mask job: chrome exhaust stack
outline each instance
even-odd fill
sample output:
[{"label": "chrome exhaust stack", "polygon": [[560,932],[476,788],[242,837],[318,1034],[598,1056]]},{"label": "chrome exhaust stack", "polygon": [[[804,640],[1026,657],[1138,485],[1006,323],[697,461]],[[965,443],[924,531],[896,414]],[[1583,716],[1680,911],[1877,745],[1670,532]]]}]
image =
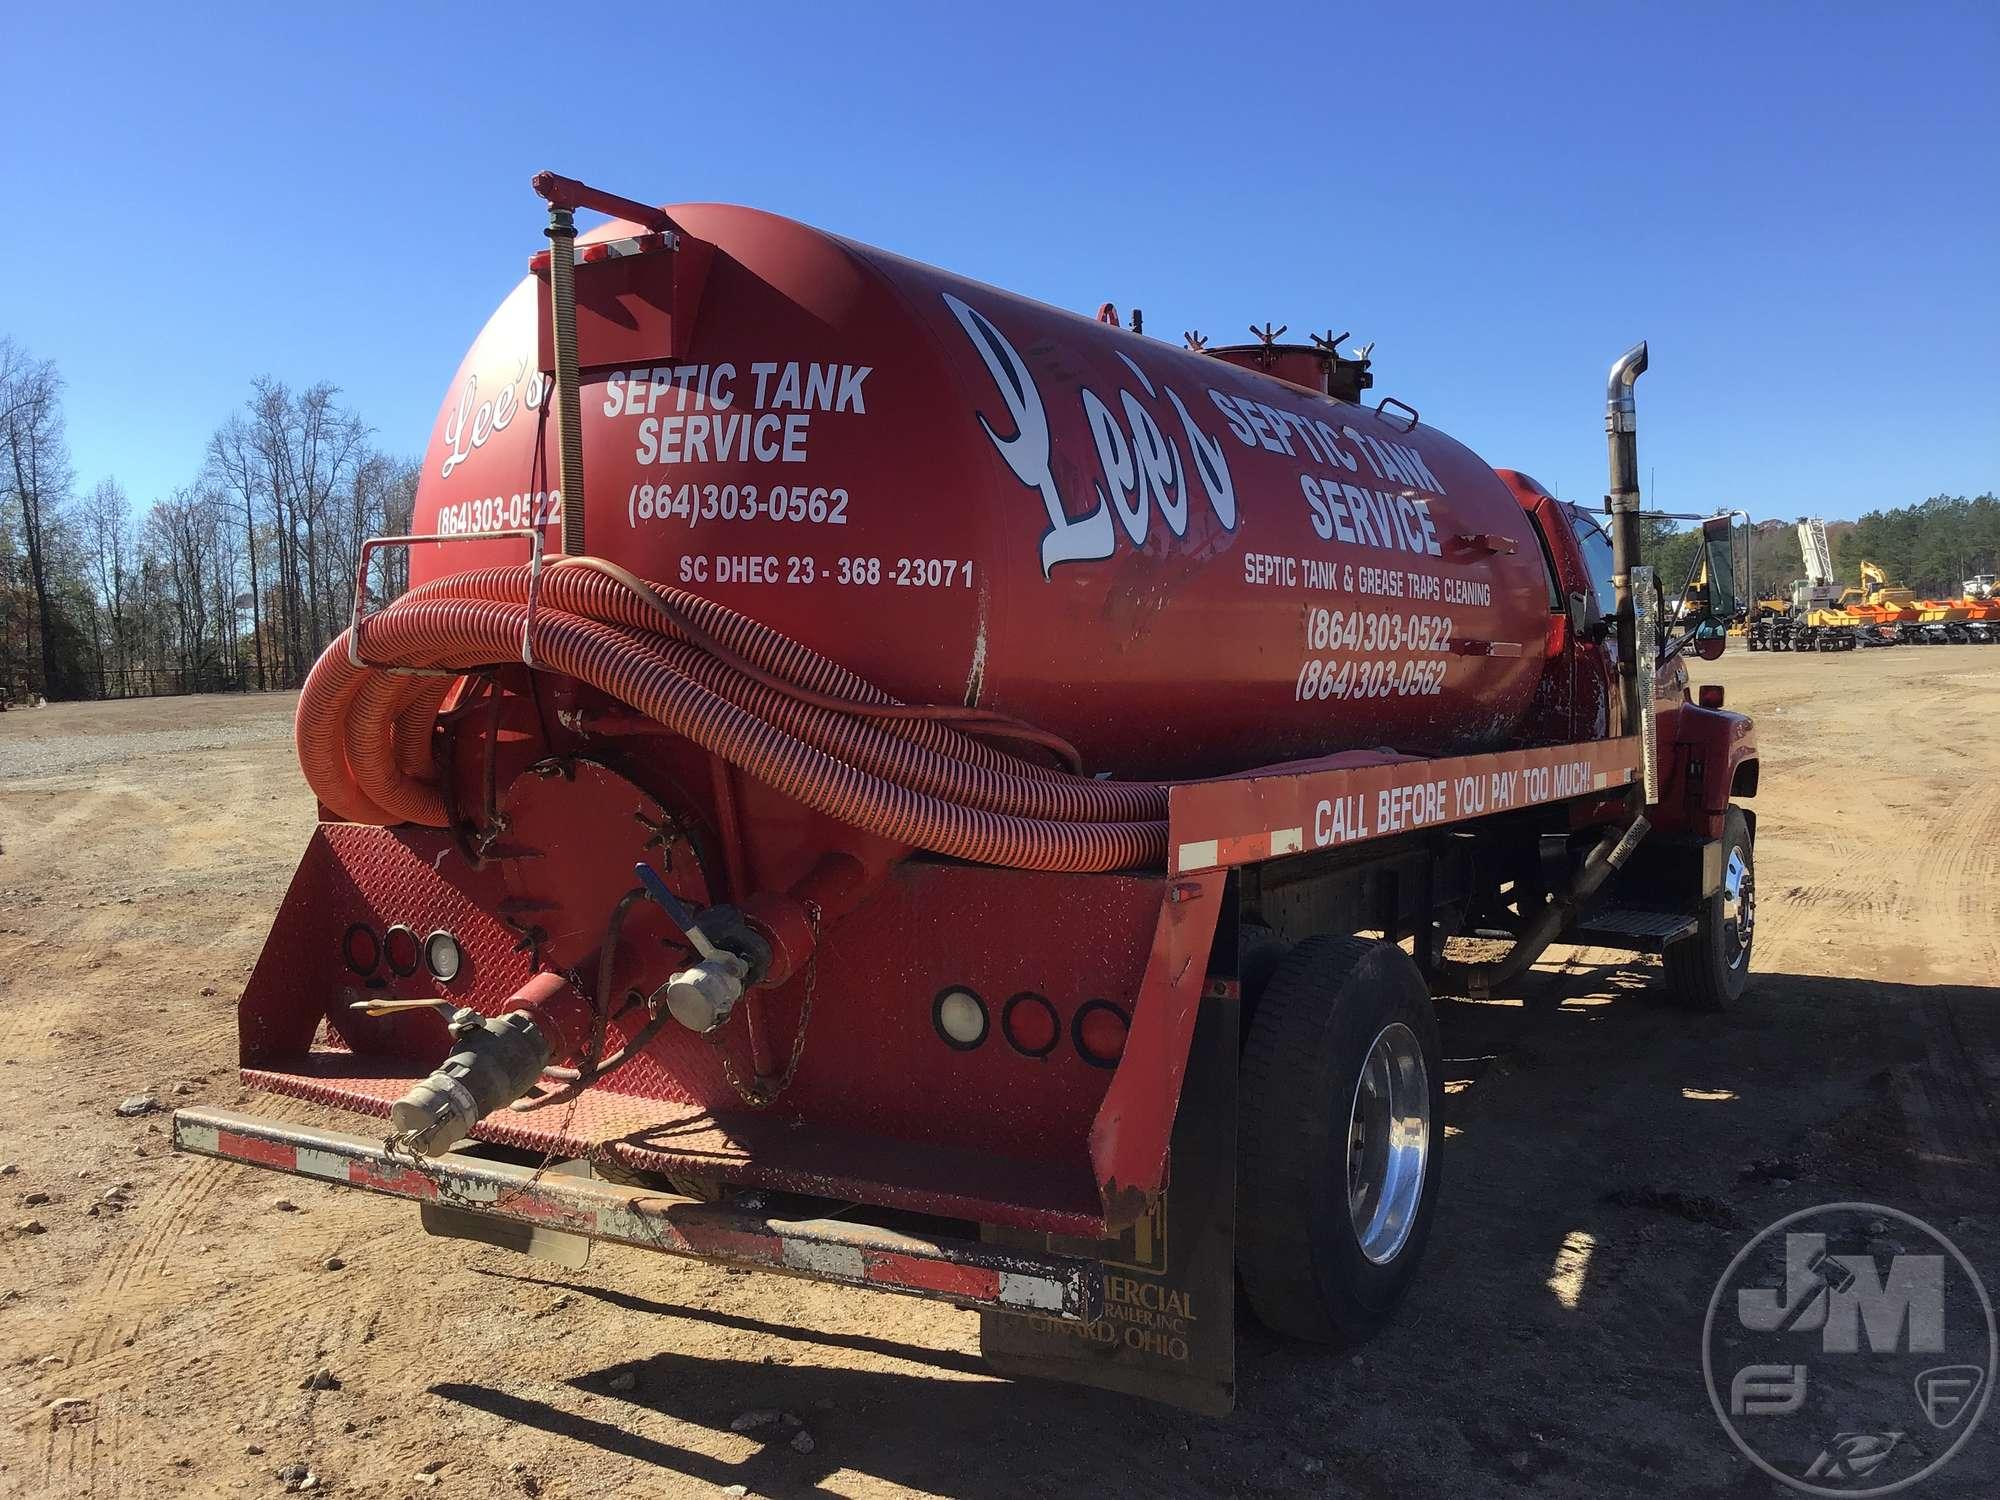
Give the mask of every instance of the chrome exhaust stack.
[{"label": "chrome exhaust stack", "polygon": [[1651,683],[1649,670],[1642,681],[1633,570],[1640,565],[1639,511],[1641,495],[1638,482],[1635,384],[1648,365],[1648,346],[1643,340],[1621,355],[1608,374],[1605,424],[1608,444],[1609,484],[1605,506],[1611,522],[1616,627],[1623,702],[1623,732],[1628,735],[1650,734]]}]

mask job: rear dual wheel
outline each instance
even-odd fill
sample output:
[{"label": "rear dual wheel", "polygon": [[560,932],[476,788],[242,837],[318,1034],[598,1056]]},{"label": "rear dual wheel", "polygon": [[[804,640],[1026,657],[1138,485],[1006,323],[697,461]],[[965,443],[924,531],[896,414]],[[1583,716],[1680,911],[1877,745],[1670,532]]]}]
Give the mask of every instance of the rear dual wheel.
[{"label": "rear dual wheel", "polygon": [[1317,1342],[1347,1342],[1366,1337],[1386,1320],[1414,1277],[1427,1239],[1438,1187],[1442,1131],[1442,1062],[1431,996],[1412,959],[1394,944],[1348,937],[1314,937],[1296,945],[1277,963],[1255,1001],[1241,1059],[1237,1262],[1246,1295],[1259,1320],[1275,1332]]}]

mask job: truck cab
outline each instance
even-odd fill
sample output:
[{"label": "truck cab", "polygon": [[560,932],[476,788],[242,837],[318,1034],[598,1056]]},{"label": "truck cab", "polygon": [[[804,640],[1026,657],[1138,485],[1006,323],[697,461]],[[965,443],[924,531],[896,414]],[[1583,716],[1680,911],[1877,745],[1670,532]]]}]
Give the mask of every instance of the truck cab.
[{"label": "truck cab", "polygon": [[[1544,680],[1538,699],[1541,730],[1559,739],[1584,740],[1608,736],[1614,719],[1618,662],[1616,637],[1609,623],[1615,615],[1612,542],[1601,517],[1557,498],[1530,476],[1515,470],[1498,469],[1531,523],[1549,574],[1549,623]],[[1653,703],[1658,758],[1665,794],[1652,819],[1656,836],[1688,835],[1719,839],[1731,798],[1754,795],[1759,769],[1753,722],[1747,716],[1724,709],[1725,691],[1716,684],[1692,691],[1684,652],[1667,655],[1654,674]],[[1706,590],[1698,604],[1712,615],[1728,612]],[[1691,639],[1698,636],[1699,621],[1688,621]]]}]

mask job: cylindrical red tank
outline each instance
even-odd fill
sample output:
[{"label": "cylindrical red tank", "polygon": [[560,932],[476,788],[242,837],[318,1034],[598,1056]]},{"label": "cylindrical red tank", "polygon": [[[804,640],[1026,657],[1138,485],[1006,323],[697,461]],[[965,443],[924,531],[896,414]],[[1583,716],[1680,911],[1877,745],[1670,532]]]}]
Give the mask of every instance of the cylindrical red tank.
[{"label": "cylindrical red tank", "polygon": [[[1143,777],[1193,777],[1358,746],[1433,754],[1503,743],[1519,731],[1541,669],[1549,598],[1542,565],[1519,506],[1488,465],[1443,433],[969,281],[754,210],[701,204],[669,210],[689,241],[713,246],[680,358],[584,372],[587,549],[645,576],[718,600],[790,634],[906,701],[978,704],[1038,725],[1074,742],[1090,769]],[[536,371],[538,278],[528,277],[500,307],[466,358],[446,398],[425,459],[413,529],[448,533],[542,523],[555,550],[547,380]],[[522,559],[518,545],[474,543],[416,549],[412,579]],[[611,224],[584,242],[636,233]]]}]

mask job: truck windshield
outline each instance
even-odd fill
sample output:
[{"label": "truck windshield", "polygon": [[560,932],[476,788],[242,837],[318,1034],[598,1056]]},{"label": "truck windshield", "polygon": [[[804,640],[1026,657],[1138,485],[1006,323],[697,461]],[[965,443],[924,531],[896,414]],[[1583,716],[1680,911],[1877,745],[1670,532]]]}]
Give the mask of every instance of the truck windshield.
[{"label": "truck windshield", "polygon": [[1615,594],[1613,583],[1613,551],[1610,537],[1603,521],[1574,505],[1563,505],[1574,531],[1601,610],[1608,617],[1614,608]]}]

